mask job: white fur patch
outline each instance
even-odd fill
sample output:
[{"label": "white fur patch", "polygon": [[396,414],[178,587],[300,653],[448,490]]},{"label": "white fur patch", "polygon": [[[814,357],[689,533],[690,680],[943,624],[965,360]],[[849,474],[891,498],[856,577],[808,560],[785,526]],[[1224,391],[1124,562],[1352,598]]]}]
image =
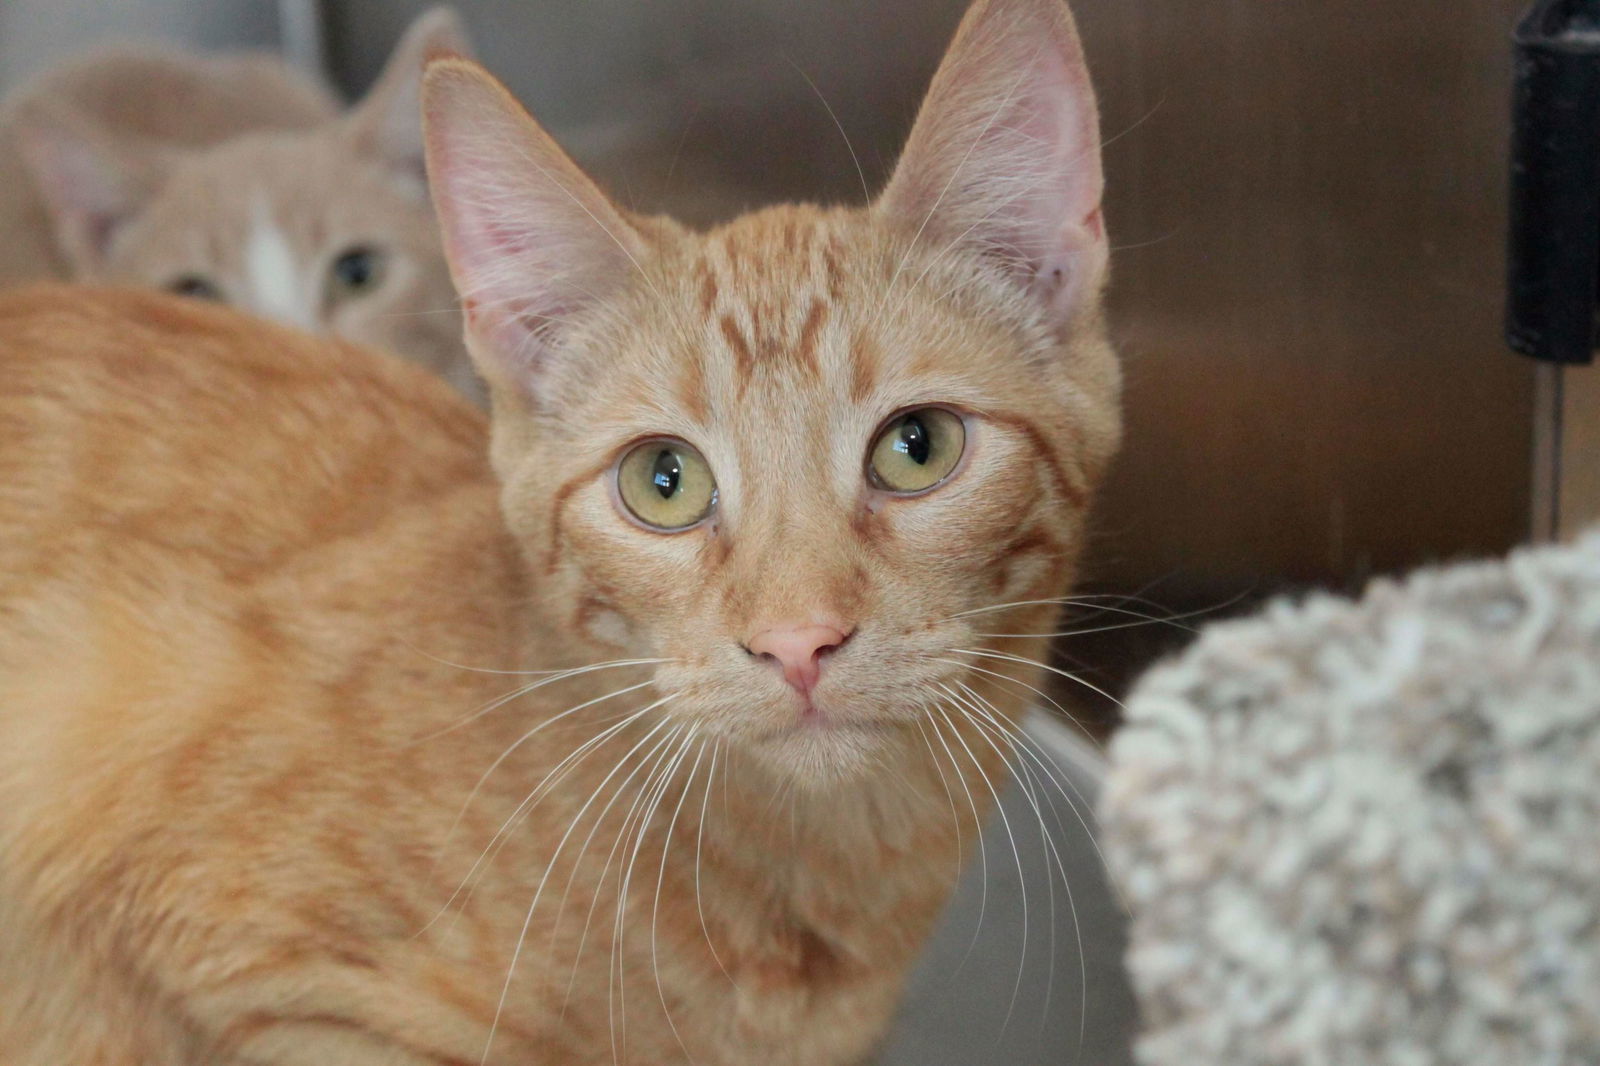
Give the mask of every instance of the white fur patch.
[{"label": "white fur patch", "polygon": [[307,330],[317,329],[315,309],[308,281],[296,262],[291,246],[264,203],[258,200],[245,253],[245,269],[249,310]]}]

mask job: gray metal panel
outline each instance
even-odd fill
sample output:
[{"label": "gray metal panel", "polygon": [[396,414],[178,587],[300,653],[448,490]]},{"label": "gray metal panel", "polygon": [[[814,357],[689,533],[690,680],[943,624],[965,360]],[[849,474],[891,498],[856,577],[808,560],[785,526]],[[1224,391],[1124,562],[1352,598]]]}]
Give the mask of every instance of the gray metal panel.
[{"label": "gray metal panel", "polygon": [[1528,531],[1534,371],[1502,346],[1504,209],[1510,75],[1509,30],[1521,0],[1452,5],[1349,0],[1333,3],[1269,3],[1252,0],[1095,1],[1077,4],[1103,92],[1114,244],[1114,310],[1129,376],[1127,448],[1103,510],[1105,576],[1123,586],[1171,573],[1193,588],[1214,590],[1277,581],[1340,583],[1445,556],[1502,551]]}]

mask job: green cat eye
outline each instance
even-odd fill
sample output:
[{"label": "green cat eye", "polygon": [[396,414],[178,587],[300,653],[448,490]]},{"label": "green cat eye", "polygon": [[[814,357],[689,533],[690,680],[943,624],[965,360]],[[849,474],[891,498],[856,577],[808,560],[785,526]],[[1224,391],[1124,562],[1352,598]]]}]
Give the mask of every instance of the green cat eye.
[{"label": "green cat eye", "polygon": [[877,436],[869,457],[869,476],[876,485],[891,492],[910,495],[925,492],[945,481],[956,468],[964,452],[966,440],[964,423],[960,416],[943,408],[927,407],[907,411],[893,417]]},{"label": "green cat eye", "polygon": [[679,532],[697,525],[710,513],[716,501],[717,488],[709,466],[696,449],[681,440],[657,439],[637,445],[626,454],[616,468],[617,495],[626,509],[637,521],[650,528],[666,532]]}]

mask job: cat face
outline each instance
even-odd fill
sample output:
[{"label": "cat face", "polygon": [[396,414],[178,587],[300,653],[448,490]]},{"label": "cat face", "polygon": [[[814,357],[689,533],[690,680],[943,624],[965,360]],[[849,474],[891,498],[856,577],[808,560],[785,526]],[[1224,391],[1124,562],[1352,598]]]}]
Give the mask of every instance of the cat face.
[{"label": "cat face", "polygon": [[330,334],[395,351],[448,376],[465,370],[454,297],[423,183],[414,169],[408,172],[344,144],[349,131],[343,129],[250,135],[173,162],[148,204],[113,234],[91,275],[100,280],[154,287],[233,305],[313,332]]},{"label": "cat face", "polygon": [[306,329],[383,347],[426,365],[470,391],[476,386],[461,347],[455,302],[426,191],[417,103],[424,60],[431,52],[465,50],[459,26],[448,11],[436,10],[414,24],[370,94],[347,114],[307,128],[249,133],[212,146],[182,151],[99,136],[64,117],[34,121],[24,140],[56,221],[60,242],[81,279],[154,287],[229,304]]},{"label": "cat face", "polygon": [[1118,375],[1098,313],[1105,258],[1095,111],[1071,19],[1054,0],[996,0],[976,6],[951,48],[888,190],[868,209],[771,208],[700,236],[663,221],[624,217],[480,68],[457,61],[434,65],[425,90],[430,172],[468,322],[468,343],[494,391],[494,456],[508,519],[547,598],[600,657],[656,658],[657,712],[745,750],[775,769],[816,785],[894,758],[925,756],[924,716],[982,670],[1017,676],[1008,660],[980,658],[1000,604],[1058,597],[1071,577],[1089,499],[1118,439]]}]

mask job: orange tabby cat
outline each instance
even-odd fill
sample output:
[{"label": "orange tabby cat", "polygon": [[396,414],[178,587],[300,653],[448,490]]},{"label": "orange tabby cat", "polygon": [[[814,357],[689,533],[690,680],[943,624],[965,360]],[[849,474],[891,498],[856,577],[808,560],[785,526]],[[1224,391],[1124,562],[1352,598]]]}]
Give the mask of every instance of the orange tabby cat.
[{"label": "orange tabby cat", "polygon": [[50,277],[144,285],[222,301],[305,328],[387,348],[441,373],[469,395],[482,396],[460,341],[460,323],[425,188],[418,100],[423,64],[430,54],[468,50],[454,12],[439,7],[416,20],[372,89],[348,114],[338,114],[319,87],[266,57],[204,57],[128,49],[89,57],[16,92],[0,122],[0,285]]},{"label": "orange tabby cat", "polygon": [[1043,639],[998,642],[984,632],[1046,631],[1082,540],[1086,507],[1118,438],[1117,373],[1099,314],[1106,251],[1094,103],[1071,19],[1055,0],[980,0],[958,32],[888,189],[869,209],[771,208],[703,235],[619,212],[480,68],[456,59],[434,65],[424,91],[430,168],[474,354],[494,387],[492,428],[438,381],[400,363],[163,295],[40,288],[0,300],[0,1053],[8,1064],[862,1063],[885,1031],[907,970],[940,913],[1030,691]]}]

